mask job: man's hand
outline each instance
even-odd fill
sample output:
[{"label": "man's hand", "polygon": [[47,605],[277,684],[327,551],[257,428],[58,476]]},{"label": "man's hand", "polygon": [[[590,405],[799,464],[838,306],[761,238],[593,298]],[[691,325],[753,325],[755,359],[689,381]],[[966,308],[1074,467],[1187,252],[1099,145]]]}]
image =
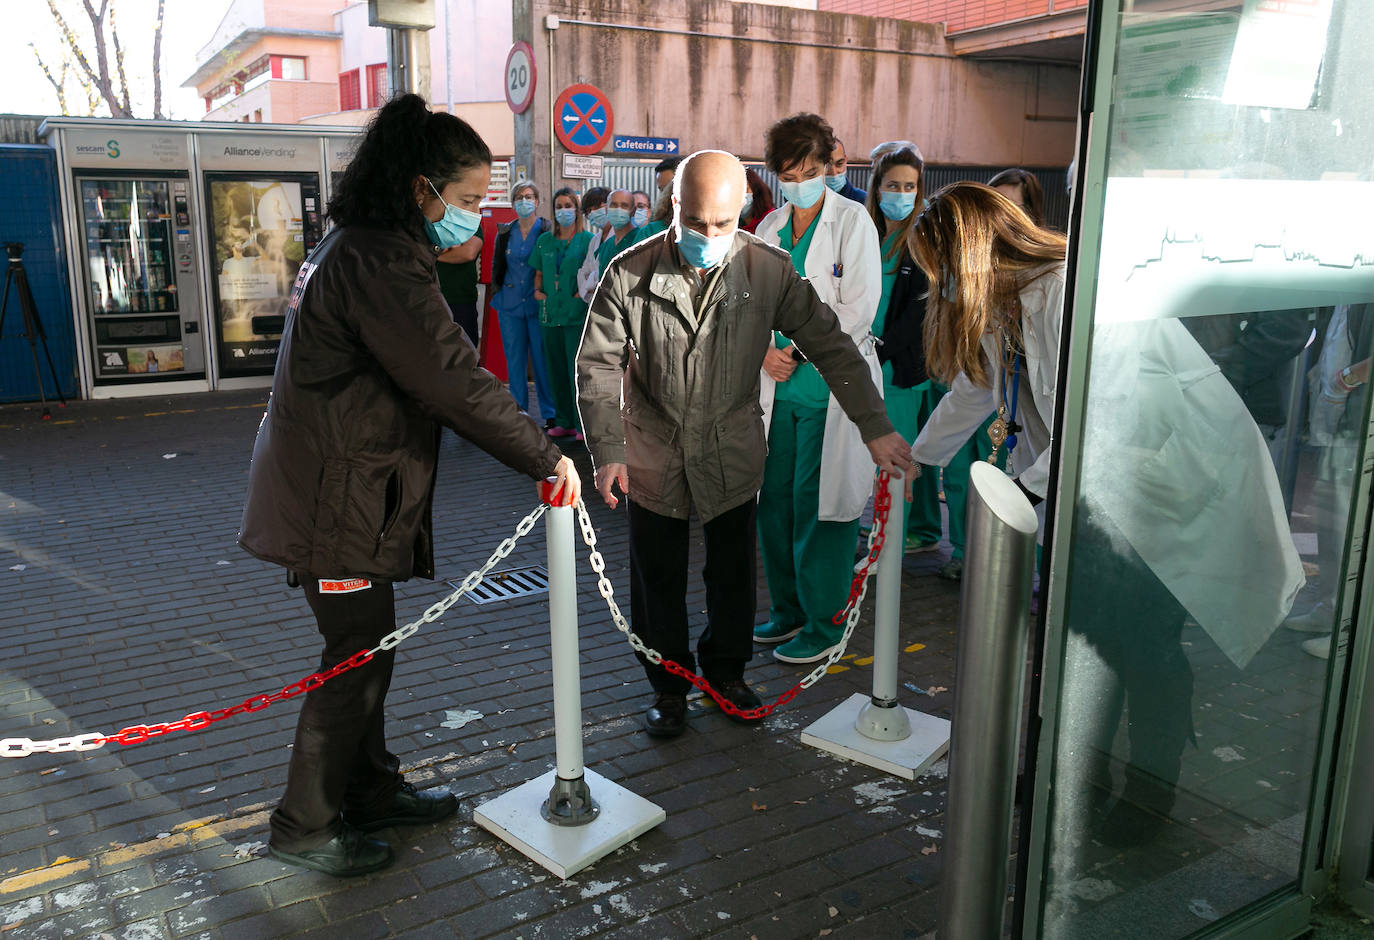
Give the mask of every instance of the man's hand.
[{"label": "man's hand", "polygon": [[565,455],[560,458],[555,467],[554,483],[552,500],[574,504],[581,498],[581,486],[580,477],[572,460]]},{"label": "man's hand", "polygon": [[534,299],[541,302],[546,300],[547,296],[542,290],[536,289],[533,293]]},{"label": "man's hand", "polygon": [[769,347],[762,364],[763,371],[777,382],[787,382],[798,364],[792,357],[789,350]]},{"label": "man's hand", "polygon": [[904,485],[906,500],[911,501],[911,490],[915,477],[920,474],[919,466],[912,461],[911,445],[896,431],[866,443],[866,445],[879,469],[904,480]]},{"label": "man's hand", "polygon": [[620,499],[613,494],[613,485],[618,485],[622,494],[628,495],[627,465],[623,463],[607,463],[596,468],[594,477],[596,488],[610,508],[614,509],[618,506]]}]

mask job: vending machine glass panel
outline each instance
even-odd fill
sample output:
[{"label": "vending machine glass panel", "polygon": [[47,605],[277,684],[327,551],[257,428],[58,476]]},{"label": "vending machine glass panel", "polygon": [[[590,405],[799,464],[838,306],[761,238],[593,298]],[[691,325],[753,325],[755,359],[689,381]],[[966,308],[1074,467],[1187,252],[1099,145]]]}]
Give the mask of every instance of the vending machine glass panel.
[{"label": "vending machine glass panel", "polygon": [[311,174],[243,175],[207,174],[208,205],[210,211],[212,260],[215,267],[214,290],[221,376],[230,377],[270,374],[274,368],[291,287],[302,262],[318,240],[320,211],[318,176]]}]

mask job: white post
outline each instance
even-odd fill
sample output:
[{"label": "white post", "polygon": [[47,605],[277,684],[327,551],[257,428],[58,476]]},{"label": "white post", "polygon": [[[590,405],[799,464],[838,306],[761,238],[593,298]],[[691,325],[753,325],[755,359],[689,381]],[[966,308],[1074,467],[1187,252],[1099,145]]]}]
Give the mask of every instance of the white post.
[{"label": "white post", "polygon": [[879,554],[875,606],[875,623],[872,697],[860,712],[856,722],[856,729],[867,737],[883,741],[902,740],[911,734],[911,726],[905,710],[898,706],[897,699],[900,591],[904,550],[904,487],[902,479],[890,475],[887,484],[889,514],[884,531],[884,542]]},{"label": "white post", "polygon": [[576,589],[574,563],[574,524],[572,507],[552,505],[546,512],[547,558],[556,745],[557,776],[566,780],[580,779],[583,773],[583,757],[580,696],[579,654]]}]

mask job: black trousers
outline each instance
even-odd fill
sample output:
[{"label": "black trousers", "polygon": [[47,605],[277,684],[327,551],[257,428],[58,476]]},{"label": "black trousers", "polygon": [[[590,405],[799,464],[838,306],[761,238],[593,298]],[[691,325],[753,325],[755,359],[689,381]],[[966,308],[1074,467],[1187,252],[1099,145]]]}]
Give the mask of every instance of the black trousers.
[{"label": "black trousers", "polygon": [[[691,651],[686,607],[689,537],[689,521],[663,516],[629,501],[631,600],[633,629],[647,645],[694,672],[699,664],[702,675],[714,683],[741,678],[753,651],[752,635],[756,605],[756,502],[753,498],[704,524],[706,558],[702,573],[706,589],[707,625],[698,642],[696,658]],[[655,691],[684,695],[691,687],[690,683],[637,654]]]},{"label": "black trousers", "polygon": [[455,323],[462,327],[473,345],[480,350],[479,341],[479,311],[476,303],[468,303],[450,304],[451,316]]},{"label": "black trousers", "polygon": [[[384,705],[393,670],[394,651],[380,651],[367,663],[333,678],[304,696],[291,757],[285,794],[271,818],[271,845],[286,852],[306,851],[331,840],[340,830],[340,812],[345,809],[366,815],[386,804],[400,787],[399,759],[387,750],[384,731]],[[320,672],[364,649],[371,649],[396,626],[393,584],[374,581],[368,589],[342,594],[320,593],[318,577],[301,574],[302,585],[324,641]]]}]

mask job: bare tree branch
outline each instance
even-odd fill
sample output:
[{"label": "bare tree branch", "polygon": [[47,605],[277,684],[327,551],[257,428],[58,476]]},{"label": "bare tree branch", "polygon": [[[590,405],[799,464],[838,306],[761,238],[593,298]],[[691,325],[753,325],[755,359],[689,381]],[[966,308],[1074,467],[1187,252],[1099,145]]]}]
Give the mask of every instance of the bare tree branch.
[{"label": "bare tree branch", "polygon": [[91,83],[98,83],[99,77],[90,65],[80,48],[80,44],[57,7],[56,0],[47,0],[50,11],[62,39],[73,54],[76,61]]},{"label": "bare tree branch", "polygon": [[109,31],[115,53],[115,64],[120,86],[119,90],[125,116],[132,116],[132,109],[130,101],[129,88],[124,65],[124,53],[118,37],[113,0],[110,0],[109,19]]},{"label": "bare tree branch", "polygon": [[155,23],[153,49],[153,66],[152,71],[154,87],[154,94],[153,117],[158,120],[163,119],[162,106],[161,62],[161,49],[165,7],[165,0],[158,0],[158,4]]},{"label": "bare tree branch", "polygon": [[54,88],[58,101],[60,113],[65,116],[69,114],[66,96],[65,82],[55,77],[47,64],[43,59],[35,44],[30,41],[29,46],[33,52],[40,68],[46,78]]}]

